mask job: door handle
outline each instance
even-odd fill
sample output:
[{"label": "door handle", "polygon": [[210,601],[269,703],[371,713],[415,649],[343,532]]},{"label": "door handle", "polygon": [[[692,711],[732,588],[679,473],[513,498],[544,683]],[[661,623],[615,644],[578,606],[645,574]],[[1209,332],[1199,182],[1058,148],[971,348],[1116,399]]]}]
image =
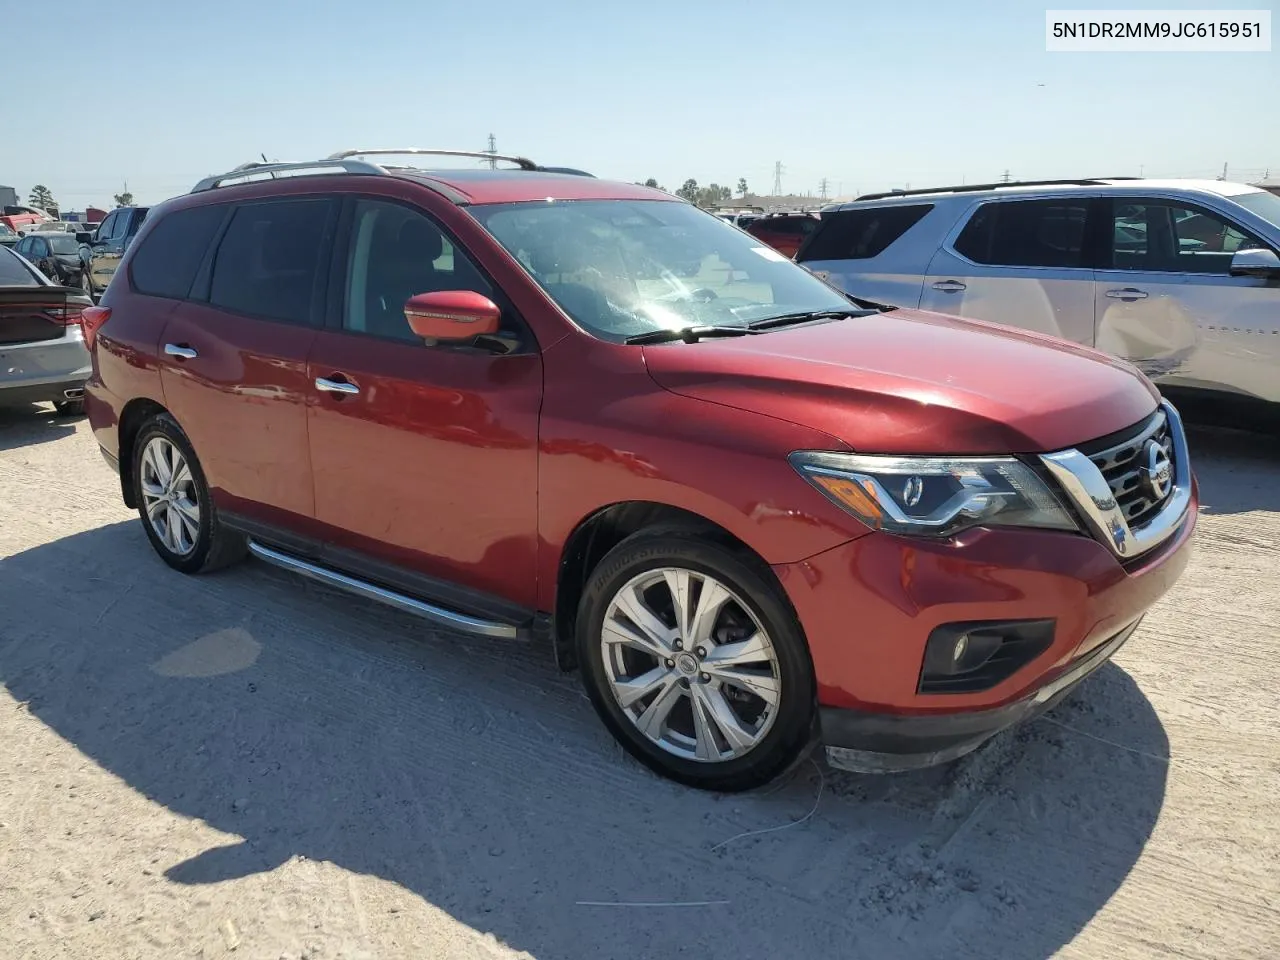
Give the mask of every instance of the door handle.
[{"label": "door handle", "polygon": [[181,360],[198,358],[198,351],[183,344],[177,344],[169,343],[164,346],[164,351],[166,355],[175,357]]},{"label": "door handle", "polygon": [[932,284],[932,288],[937,291],[944,292],[961,292],[966,290],[966,284],[962,282],[952,280],[936,282]]},{"label": "door handle", "polygon": [[1148,294],[1144,291],[1132,287],[1108,290],[1105,295],[1109,298],[1125,301],[1134,301],[1147,298]]},{"label": "door handle", "polygon": [[356,384],[345,381],[340,381],[323,378],[315,378],[315,388],[324,392],[343,395],[356,395],[360,393],[360,389]]}]

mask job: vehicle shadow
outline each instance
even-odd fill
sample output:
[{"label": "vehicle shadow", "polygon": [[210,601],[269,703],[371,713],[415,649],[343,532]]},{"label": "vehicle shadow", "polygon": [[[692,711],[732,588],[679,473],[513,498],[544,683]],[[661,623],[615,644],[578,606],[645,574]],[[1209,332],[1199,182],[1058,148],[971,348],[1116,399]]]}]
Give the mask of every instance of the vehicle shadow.
[{"label": "vehicle shadow", "polygon": [[1199,482],[1202,508],[1211,515],[1223,515],[1256,511],[1280,511],[1280,485],[1275,481],[1280,470],[1280,441],[1275,437],[1238,429],[1200,424],[1187,424],[1188,442],[1194,469]]},{"label": "vehicle shadow", "polygon": [[0,451],[61,439],[75,432],[75,424],[82,418],[57,416],[50,405],[27,404],[9,407],[0,406]]},{"label": "vehicle shadow", "polygon": [[[1124,882],[1152,832],[1165,797],[1168,743],[1159,719],[1131,677],[1108,665],[1054,712],[949,767],[901,776],[858,778],[805,762],[790,779],[754,794],[719,797],[658,780],[624,756],[604,732],[572,677],[556,673],[548,651],[429,633],[420,621],[334,594],[253,562],[212,577],[188,578],[171,572],[153,556],[137,523],[123,522],[55,541],[0,560],[0,680],[29,712],[96,763],[157,804],[244,839],[186,858],[174,853],[157,865],[174,884],[229,882],[303,856],[398,884],[461,921],[537,958],[665,957],[692,950],[711,958],[842,956],[1046,958],[1074,939]],[[63,572],[74,562],[82,589],[67,592]],[[147,866],[122,849],[116,870]],[[251,948],[255,928],[246,920],[240,935]]]}]

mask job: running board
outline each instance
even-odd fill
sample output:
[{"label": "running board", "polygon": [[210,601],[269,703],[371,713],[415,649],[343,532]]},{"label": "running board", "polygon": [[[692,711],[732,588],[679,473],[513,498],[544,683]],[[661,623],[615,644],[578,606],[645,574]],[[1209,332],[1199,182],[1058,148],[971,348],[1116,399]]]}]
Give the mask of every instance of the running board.
[{"label": "running board", "polygon": [[248,546],[250,553],[257,558],[275,566],[352,594],[419,616],[440,626],[490,638],[513,640],[520,639],[519,628],[515,625],[473,617],[446,609],[409,596],[306,561],[250,540]]}]

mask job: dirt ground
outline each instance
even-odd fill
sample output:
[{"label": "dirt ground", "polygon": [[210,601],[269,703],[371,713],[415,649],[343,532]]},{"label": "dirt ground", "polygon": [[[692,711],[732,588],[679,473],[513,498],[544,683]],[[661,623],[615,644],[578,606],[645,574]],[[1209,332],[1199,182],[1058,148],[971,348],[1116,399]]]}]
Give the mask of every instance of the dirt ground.
[{"label": "dirt ground", "polygon": [[253,562],[203,579],[178,576],[156,559],[82,421],[62,422],[36,406],[0,412],[0,958],[495,958],[1037,958],[1278,958],[1280,953],[1280,444],[1257,436],[1199,429],[1192,438],[1206,508],[1190,570],[1119,655],[1058,709],[949,768],[893,777],[855,777],[807,763],[788,781],[759,794],[721,798],[662,782],[625,757],[597,722],[574,677],[557,674],[544,651],[433,633],[420,621],[334,594]]}]

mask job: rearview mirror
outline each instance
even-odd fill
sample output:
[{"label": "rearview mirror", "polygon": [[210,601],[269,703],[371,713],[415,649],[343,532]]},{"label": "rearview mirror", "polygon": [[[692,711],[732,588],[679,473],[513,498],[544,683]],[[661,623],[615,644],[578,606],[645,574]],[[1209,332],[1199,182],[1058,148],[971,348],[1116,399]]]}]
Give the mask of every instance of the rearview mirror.
[{"label": "rearview mirror", "polygon": [[87,244],[92,241],[92,233],[80,231],[76,233],[76,239],[78,243]]},{"label": "rearview mirror", "polygon": [[1230,265],[1230,274],[1234,276],[1280,277],[1280,257],[1270,249],[1257,248],[1237,251],[1233,256]]},{"label": "rearview mirror", "polygon": [[467,340],[478,336],[496,333],[499,329],[501,314],[500,308],[489,298],[472,291],[457,290],[418,294],[409,299],[404,306],[404,314],[411,329],[416,335],[425,339],[447,341]]}]

